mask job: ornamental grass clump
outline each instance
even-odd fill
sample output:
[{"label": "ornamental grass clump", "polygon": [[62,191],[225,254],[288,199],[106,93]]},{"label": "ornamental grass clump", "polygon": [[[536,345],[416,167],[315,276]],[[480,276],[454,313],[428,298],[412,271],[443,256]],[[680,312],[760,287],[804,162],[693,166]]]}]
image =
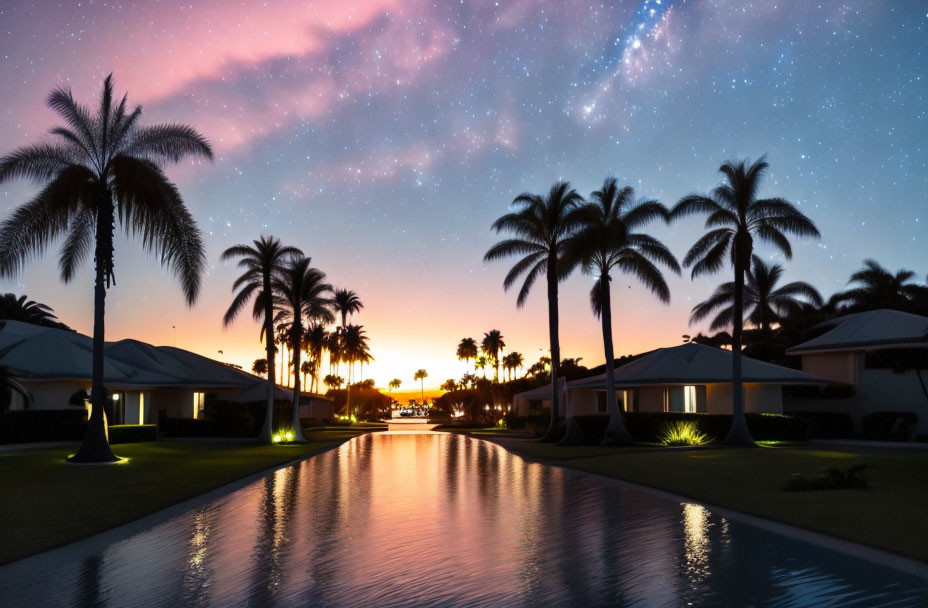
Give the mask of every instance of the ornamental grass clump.
[{"label": "ornamental grass clump", "polygon": [[709,436],[701,432],[696,422],[690,421],[679,420],[665,425],[660,436],[659,441],[662,446],[696,446],[709,442]]}]

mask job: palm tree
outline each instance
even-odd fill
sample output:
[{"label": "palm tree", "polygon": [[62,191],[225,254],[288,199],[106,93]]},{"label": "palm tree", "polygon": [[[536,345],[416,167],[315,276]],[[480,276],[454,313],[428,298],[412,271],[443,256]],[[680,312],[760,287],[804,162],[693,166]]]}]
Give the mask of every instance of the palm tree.
[{"label": "palm tree", "polygon": [[478,346],[474,338],[467,337],[462,339],[458,344],[456,353],[459,360],[463,360],[466,362],[476,358],[478,354]]},{"label": "palm tree", "polygon": [[[772,323],[781,323],[792,313],[800,308],[803,303],[810,303],[816,307],[821,307],[823,303],[822,297],[814,287],[804,281],[792,282],[777,289],[777,284],[782,276],[783,268],[780,264],[768,265],[755,254],[752,258],[752,268],[745,273],[746,283],[744,287],[743,305],[745,318],[754,326],[760,328],[764,336],[769,336]],[[726,329],[732,325],[733,317],[734,282],[726,282],[719,286],[710,298],[694,307],[691,313],[690,324],[699,322],[718,311],[709,328],[714,331]]]},{"label": "palm tree", "polygon": [[524,358],[522,354],[514,351],[506,355],[502,359],[504,368],[508,373],[509,380],[513,380],[515,376],[514,371],[517,369],[522,367],[524,362]]},{"label": "palm tree", "polygon": [[493,246],[484,256],[485,262],[515,256],[521,256],[519,260],[510,270],[504,280],[504,289],[509,289],[521,276],[526,275],[516,301],[518,307],[522,308],[532,287],[539,276],[545,275],[547,286],[549,339],[552,359],[552,400],[551,423],[542,441],[553,441],[559,419],[558,364],[560,360],[558,308],[558,283],[569,275],[571,268],[563,262],[565,244],[575,228],[574,212],[583,198],[565,182],[559,182],[553,185],[546,196],[524,193],[514,199],[515,211],[505,214],[494,222],[493,229],[498,232],[506,231],[513,234],[515,238],[506,239]]},{"label": "palm tree", "polygon": [[763,175],[768,167],[764,156],[753,163],[727,161],[719,169],[726,179],[708,195],[690,194],[680,200],[671,213],[672,219],[697,214],[708,214],[705,225],[708,232],[691,247],[683,261],[684,266],[692,268],[692,278],[720,270],[729,258],[734,268],[732,349],[733,423],[725,442],[740,445],[755,445],[747,427],[744,411],[741,362],[742,348],[744,275],[750,266],[755,236],[777,248],[789,260],[792,256],[792,249],[785,233],[801,236],[818,237],[819,232],[814,223],[787,200],[780,198],[757,199],[757,195]]},{"label": "palm tree", "polygon": [[335,289],[333,299],[333,307],[336,313],[340,315],[341,319],[341,326],[344,330],[347,324],[347,317],[358,312],[364,307],[358,295],[354,291],[345,289]]},{"label": "palm tree", "polygon": [[422,404],[424,404],[424,379],[428,377],[428,372],[424,369],[420,369],[415,372],[414,377],[414,381],[418,380],[421,381],[421,390],[420,397],[421,395]]},{"label": "palm tree", "polygon": [[[285,267],[276,272],[272,280],[275,307],[277,311],[275,321],[287,323],[289,328],[288,342],[291,348],[294,370],[300,370],[304,319],[326,322],[334,321],[329,295],[332,287],[325,281],[325,273],[311,266],[311,259],[300,254],[291,257]],[[306,442],[301,430],[299,417],[300,385],[300,375],[295,372],[292,409],[294,441],[300,443]]]},{"label": "palm tree", "polygon": [[475,363],[474,365],[475,369],[475,373],[478,369],[483,370],[483,377],[486,378],[486,373],[485,369],[488,362],[487,357],[483,355],[475,357]]},{"label": "palm tree", "polygon": [[874,310],[884,308],[907,311],[911,309],[913,303],[924,288],[910,282],[916,276],[912,270],[900,269],[894,274],[872,259],[866,259],[864,263],[864,267],[853,274],[848,282],[853,287],[832,297],[834,304],[842,304],[850,311]]},{"label": "palm tree", "polygon": [[342,377],[332,374],[328,374],[323,378],[323,382],[330,390],[340,388],[345,381]]},{"label": "palm tree", "polygon": [[607,445],[627,444],[634,442],[626,429],[616,399],[611,301],[611,281],[613,272],[632,274],[663,302],[670,302],[670,292],[662,273],[656,264],[662,264],[679,275],[681,269],[675,258],[666,246],[650,235],[636,231],[656,219],[667,221],[669,213],[665,206],[656,200],[644,200],[634,203],[634,190],[628,186],[620,188],[615,177],[605,179],[601,189],[593,192],[590,201],[582,206],[578,214],[580,225],[568,248],[568,254],[582,266],[584,272],[594,276],[595,282],[590,293],[590,301],[594,316],[601,319],[604,352],[606,364],[606,400],[609,422],[602,444]]},{"label": "palm tree", "polygon": [[495,329],[485,333],[481,345],[482,351],[493,363],[495,370],[495,382],[499,382],[499,368],[501,351],[506,347],[500,330]]},{"label": "palm tree", "polygon": [[60,323],[50,306],[27,299],[26,294],[19,297],[12,293],[7,293],[0,296],[0,320],[13,320],[42,326],[62,328],[68,328],[64,324]]},{"label": "palm tree", "polygon": [[350,399],[350,390],[353,382],[352,373],[354,363],[360,363],[363,367],[363,364],[373,359],[369,350],[368,338],[362,326],[350,324],[344,328],[342,335],[342,357],[344,361],[348,363],[348,391],[346,395],[346,405],[347,413],[351,414]]},{"label": "palm tree", "polygon": [[[227,248],[219,258],[223,261],[238,259],[237,265],[242,272],[231,287],[235,295],[223,318],[224,327],[229,326],[253,297],[252,317],[262,322],[259,340],[264,340],[266,356],[267,384],[267,404],[264,421],[259,437],[260,441],[267,444],[272,443],[275,388],[277,378],[275,366],[275,341],[280,345],[286,333],[285,329],[275,333],[272,280],[275,274],[281,271],[287,258],[303,254],[298,248],[282,245],[280,241],[272,236],[261,236],[258,240],[254,240],[252,245],[240,244]],[[281,376],[286,374],[283,364],[283,352],[281,349]]]},{"label": "palm tree", "polygon": [[323,353],[327,346],[328,342],[328,333],[322,323],[313,321],[306,330],[304,336],[304,341],[309,360],[312,365],[310,392],[318,391],[318,377],[321,366]]},{"label": "palm tree", "polygon": [[268,359],[260,358],[255,360],[252,366],[252,372],[256,375],[264,375],[268,373]]},{"label": "palm tree", "polygon": [[390,390],[393,391],[397,390],[401,386],[402,382],[399,378],[393,378],[388,384]]},{"label": "palm tree", "polygon": [[69,126],[53,128],[51,141],[25,146],[0,159],[0,183],[22,176],[44,186],[35,198],[16,209],[0,227],[0,277],[16,276],[30,257],[43,251],[51,242],[66,234],[59,261],[60,278],[69,283],[93,247],[95,268],[91,416],[83,444],[70,460],[74,462],[111,462],[117,460],[107,442],[104,415],[106,392],[103,382],[106,291],[114,281],[114,235],[117,222],[129,234],[140,238],[144,247],[155,254],[179,279],[188,305],[195,303],[205,262],[201,235],[177,188],[162,171],[163,164],[191,156],[212,160],[212,151],[205,138],[189,126],[174,124],[140,126],[141,107],[129,110],[126,97],[114,100],[112,74],[105,78],[99,107],[95,115],[75,101],[69,88],[58,88],[49,95],[47,103]]},{"label": "palm tree", "polygon": [[[314,368],[311,360],[301,362],[300,371],[302,374],[302,386],[306,388],[306,376],[311,373],[313,373]],[[311,392],[312,387],[310,385],[309,392]]]}]

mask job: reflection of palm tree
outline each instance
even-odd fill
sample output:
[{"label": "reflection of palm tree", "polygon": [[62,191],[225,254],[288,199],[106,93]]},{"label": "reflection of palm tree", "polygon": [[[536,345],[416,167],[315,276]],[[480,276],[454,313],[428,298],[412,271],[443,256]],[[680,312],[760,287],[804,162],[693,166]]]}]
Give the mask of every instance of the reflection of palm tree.
[{"label": "reflection of palm tree", "polygon": [[[226,249],[221,256],[222,261],[238,259],[238,267],[243,271],[233,284],[233,291],[238,290],[223,319],[224,326],[228,326],[249,301],[254,297],[252,314],[255,319],[263,321],[260,336],[265,342],[268,391],[265,419],[260,435],[261,442],[271,443],[273,432],[273,415],[276,378],[275,359],[275,342],[281,344],[285,331],[275,334],[273,301],[271,284],[273,275],[281,269],[286,257],[303,253],[299,249],[282,245],[277,238],[261,236],[258,240],[253,241],[253,245],[241,244]],[[285,374],[283,363],[283,352],[281,349],[281,375]]]},{"label": "reflection of palm tree", "polygon": [[675,258],[665,245],[650,235],[636,231],[656,219],[667,220],[668,210],[657,200],[647,200],[634,204],[634,190],[630,187],[619,188],[615,178],[606,178],[601,189],[592,193],[590,202],[582,206],[579,213],[580,227],[569,243],[568,251],[588,274],[592,274],[596,280],[589,295],[594,315],[600,317],[606,366],[606,400],[609,421],[603,444],[624,444],[634,442],[626,429],[616,399],[611,301],[611,274],[615,272],[633,275],[663,302],[669,302],[670,292],[662,273],[655,263],[662,264],[679,274],[680,268]]},{"label": "reflection of palm tree", "polygon": [[421,381],[421,396],[422,404],[424,404],[424,379],[428,377],[428,372],[424,369],[420,369],[415,372],[414,376],[414,380],[418,380]]},{"label": "reflection of palm tree", "polygon": [[495,376],[494,381],[499,383],[499,373],[500,357],[501,351],[506,347],[500,330],[495,329],[485,333],[481,345],[482,350],[487,357],[492,361],[495,369]]},{"label": "reflection of palm tree", "polygon": [[[793,282],[777,288],[783,269],[779,264],[767,265],[756,254],[752,259],[752,267],[746,274],[743,307],[747,320],[755,326],[760,328],[765,336],[769,336],[772,323],[782,323],[785,318],[799,309],[804,302],[798,298],[804,298],[817,307],[824,305],[821,296],[813,286],[804,282]],[[726,282],[718,287],[710,298],[694,307],[691,314],[690,323],[696,323],[717,312],[710,326],[711,330],[717,331],[725,329],[732,325],[733,312],[734,286],[733,282]]]},{"label": "reflection of palm tree", "polygon": [[854,311],[874,310],[884,308],[907,311],[924,288],[909,282],[916,276],[911,270],[901,269],[894,274],[872,259],[866,259],[864,263],[864,267],[853,274],[848,282],[853,288],[833,296],[832,301],[837,304],[843,304]]},{"label": "reflection of palm tree", "polygon": [[[278,311],[275,320],[287,323],[289,328],[289,339],[295,372],[299,371],[302,346],[304,318],[329,322],[335,319],[330,309],[331,301],[328,297],[332,287],[325,281],[325,273],[311,266],[311,259],[300,255],[292,257],[285,268],[276,273],[273,284],[275,306]],[[292,408],[294,441],[300,443],[306,442],[301,430],[299,415],[300,389],[300,373],[294,373],[294,383]]]},{"label": "reflection of palm tree", "polygon": [[504,280],[504,289],[510,288],[521,276],[525,277],[517,299],[517,306],[522,307],[537,278],[544,274],[547,288],[549,339],[553,362],[552,367],[552,394],[551,423],[543,440],[553,440],[559,418],[559,391],[557,386],[558,364],[560,360],[558,306],[558,283],[568,275],[571,269],[563,264],[564,245],[575,227],[574,211],[582,198],[565,182],[557,182],[546,196],[525,193],[518,196],[513,202],[518,209],[501,217],[494,222],[493,227],[497,232],[506,231],[512,233],[515,238],[506,239],[493,246],[485,255],[484,260],[490,261],[513,256],[521,256],[520,260],[511,268]]},{"label": "reflection of palm tree", "polygon": [[478,354],[478,347],[475,339],[470,337],[462,339],[457,347],[456,355],[459,360],[463,360],[466,362],[476,358]]},{"label": "reflection of palm tree", "polygon": [[126,95],[118,100],[113,97],[112,75],[105,78],[98,112],[94,115],[75,101],[69,89],[56,89],[48,96],[48,104],[69,126],[52,128],[53,141],[23,147],[0,159],[0,183],[20,176],[46,185],[35,198],[19,207],[0,226],[0,277],[11,277],[19,273],[25,262],[60,236],[66,235],[59,260],[60,278],[69,283],[93,248],[95,272],[91,394],[92,410],[84,441],[71,460],[77,462],[108,462],[117,460],[108,444],[105,425],[106,389],[103,383],[104,364],[106,291],[114,281],[114,240],[117,222],[131,235],[140,237],[145,248],[153,252],[180,280],[188,306],[197,299],[205,260],[201,235],[178,190],[161,169],[163,165],[192,155],[212,160],[212,151],[204,137],[188,126],[173,124],[140,127],[141,107],[129,109]]},{"label": "reflection of palm tree", "polygon": [[732,356],[733,410],[733,423],[725,443],[755,445],[748,429],[744,415],[742,372],[742,343],[744,275],[750,268],[755,236],[771,244],[782,252],[788,260],[792,257],[792,249],[785,233],[818,238],[819,232],[814,223],[789,202],[780,198],[758,199],[757,194],[761,180],[768,166],[766,159],[762,158],[753,163],[727,161],[719,168],[725,177],[725,182],[713,190],[709,196],[692,194],[681,199],[672,211],[672,217],[677,218],[695,214],[708,214],[704,228],[710,230],[692,246],[683,261],[684,266],[692,267],[692,277],[719,271],[729,259],[734,267]]}]

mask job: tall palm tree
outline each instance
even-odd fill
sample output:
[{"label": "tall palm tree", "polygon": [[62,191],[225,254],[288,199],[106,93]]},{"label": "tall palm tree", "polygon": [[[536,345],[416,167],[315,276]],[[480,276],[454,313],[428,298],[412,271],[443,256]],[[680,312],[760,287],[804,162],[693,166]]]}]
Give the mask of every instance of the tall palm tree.
[{"label": "tall palm tree", "polygon": [[504,367],[509,373],[509,380],[514,380],[515,376],[514,372],[523,366],[524,362],[524,357],[520,352],[513,351],[503,357]]},{"label": "tall palm tree", "polygon": [[[302,374],[302,386],[305,387],[306,385],[306,376],[311,373],[313,373],[314,368],[311,360],[301,362],[300,371]],[[311,384],[308,390],[311,392]]]},{"label": "tall palm tree", "polygon": [[323,382],[330,390],[339,388],[345,382],[343,378],[339,376],[332,374],[328,374],[323,378]]},{"label": "tall palm tree", "polygon": [[310,392],[314,392],[318,391],[318,377],[321,366],[323,353],[327,346],[329,333],[325,330],[325,326],[321,323],[313,321],[306,330],[304,336],[304,342],[308,356],[312,365],[312,371]]},{"label": "tall palm tree", "polygon": [[582,206],[578,214],[580,226],[575,236],[571,239],[568,254],[589,274],[596,278],[589,296],[594,316],[600,317],[606,366],[606,400],[609,422],[602,444],[607,445],[627,444],[634,442],[626,429],[616,399],[611,301],[612,272],[632,274],[663,302],[670,302],[670,292],[662,273],[656,264],[662,264],[679,275],[681,269],[675,258],[666,246],[653,237],[638,230],[654,220],[668,220],[669,212],[664,205],[655,200],[643,200],[635,203],[634,190],[628,186],[620,188],[616,179],[611,177],[605,180],[601,189],[593,192],[590,201]]},{"label": "tall palm tree", "polygon": [[420,369],[415,372],[414,377],[414,381],[421,381],[421,390],[420,397],[421,395],[422,404],[424,404],[424,379],[428,377],[428,372],[424,369]]},{"label": "tall palm tree", "polygon": [[[769,336],[772,323],[782,323],[785,318],[798,309],[805,303],[810,303],[817,308],[823,305],[823,298],[812,285],[801,281],[793,282],[777,288],[777,284],[782,276],[783,268],[780,264],[767,265],[760,257],[753,255],[752,260],[752,268],[745,273],[746,283],[744,287],[743,305],[745,318],[754,326],[760,328],[764,336]],[[719,286],[709,299],[695,306],[691,311],[690,324],[699,322],[716,312],[709,329],[716,331],[726,329],[732,325],[733,317],[734,282],[726,282]]]},{"label": "tall palm tree", "polygon": [[744,411],[742,379],[742,348],[744,276],[750,266],[755,236],[771,244],[790,260],[792,256],[792,249],[786,234],[817,238],[820,234],[814,223],[787,200],[780,198],[757,199],[757,194],[768,165],[764,156],[753,163],[728,161],[719,168],[725,180],[708,195],[690,194],[679,201],[671,213],[672,219],[698,214],[708,214],[705,225],[708,232],[691,247],[683,261],[684,266],[692,268],[692,277],[718,272],[729,259],[734,269],[732,350],[733,424],[725,442],[740,445],[755,445],[747,427]]},{"label": "tall palm tree", "polygon": [[393,391],[397,390],[401,386],[402,382],[400,378],[393,378],[388,384],[390,390]]},{"label": "tall palm tree", "polygon": [[341,327],[344,329],[347,325],[347,320],[350,315],[357,313],[363,308],[363,304],[357,294],[354,291],[340,288],[334,291],[333,302],[334,311],[341,317]]},{"label": "tall palm tree", "polygon": [[520,255],[519,260],[510,270],[504,280],[504,289],[509,289],[521,276],[525,276],[517,298],[517,308],[523,306],[530,291],[538,277],[545,275],[547,287],[549,337],[552,361],[552,400],[551,423],[542,441],[553,441],[559,419],[558,364],[560,360],[558,305],[558,283],[569,275],[572,269],[563,261],[566,242],[576,226],[575,211],[582,198],[566,181],[553,184],[547,196],[524,193],[514,199],[515,211],[505,214],[494,222],[493,229],[497,232],[510,232],[514,238],[505,239],[492,247],[484,256],[486,262]]},{"label": "tall palm tree", "polygon": [[[287,347],[289,344],[289,327],[286,323],[275,324],[275,329],[276,333],[274,341],[277,347],[276,350],[280,352],[281,385],[289,387],[290,383],[290,368],[289,361],[287,357]],[[275,319],[277,312],[275,308]]]},{"label": "tall palm tree", "polygon": [[36,325],[62,328],[66,326],[59,322],[50,306],[27,299],[26,294],[19,297],[12,293],[7,293],[0,296],[0,319],[7,320],[14,320]]},{"label": "tall palm tree", "polygon": [[475,373],[478,369],[483,370],[483,377],[486,378],[486,366],[488,363],[487,357],[483,355],[480,355],[475,358],[475,365],[474,363]]},{"label": "tall palm tree", "polygon": [[495,376],[494,381],[499,383],[499,369],[501,352],[506,346],[500,330],[493,329],[489,332],[485,333],[481,345],[482,351],[493,363],[495,370]]},{"label": "tall palm tree", "polygon": [[478,354],[478,346],[474,338],[467,337],[462,339],[458,344],[456,353],[459,360],[463,360],[467,363],[472,359],[476,358]]},{"label": "tall palm tree", "polygon": [[[264,340],[266,356],[267,380],[267,404],[264,421],[259,437],[260,441],[268,444],[272,443],[275,388],[277,379],[275,365],[275,340],[280,344],[285,332],[275,333],[272,280],[275,274],[280,272],[289,257],[303,254],[298,248],[282,245],[280,241],[272,236],[262,236],[251,244],[240,244],[227,248],[219,258],[223,261],[238,260],[237,265],[242,273],[234,282],[232,288],[235,295],[223,318],[224,327],[230,325],[246,305],[253,299],[252,315],[254,319],[262,321],[259,340]],[[281,368],[283,368],[283,353],[281,349]],[[286,375],[286,370],[282,369],[281,375]]]},{"label": "tall palm tree", "polygon": [[129,234],[140,238],[144,247],[155,254],[179,279],[188,305],[192,305],[198,297],[205,260],[201,235],[177,188],[164,173],[162,166],[189,156],[212,160],[212,150],[204,137],[189,126],[174,124],[140,126],[141,107],[129,109],[126,96],[114,100],[112,74],[105,78],[99,106],[95,113],[76,102],[68,88],[54,89],[46,102],[68,125],[52,128],[52,140],[23,147],[0,159],[0,183],[22,176],[44,186],[35,198],[16,209],[0,227],[0,277],[16,276],[30,257],[41,252],[55,239],[66,234],[59,261],[60,278],[69,283],[93,248],[95,271],[91,398],[92,411],[84,441],[71,462],[111,462],[117,460],[107,441],[104,417],[106,390],[103,383],[106,291],[114,281],[114,236],[117,222]]},{"label": "tall palm tree", "polygon": [[[272,283],[276,313],[275,321],[288,323],[289,331],[289,343],[292,353],[294,370],[299,371],[302,348],[304,319],[330,323],[334,321],[334,316],[331,310],[331,286],[325,282],[325,273],[311,266],[311,259],[301,255],[295,255],[290,258],[285,267],[275,273]],[[302,433],[299,417],[299,406],[301,387],[299,373],[295,373],[292,408],[294,441],[300,443],[307,442]]]},{"label": "tall palm tree", "polygon": [[[342,336],[342,359],[347,362],[349,367],[348,374],[348,386],[349,392],[353,381],[352,375],[353,371],[353,365],[358,362],[363,366],[364,363],[370,362],[373,358],[369,350],[369,340],[363,326],[358,325],[348,324],[344,329]],[[350,404],[347,399],[348,395],[346,395],[346,406],[349,415],[351,413]]]},{"label": "tall palm tree", "polygon": [[910,282],[916,276],[913,271],[901,269],[893,273],[872,259],[866,259],[863,268],[853,273],[848,283],[852,288],[834,295],[832,299],[835,304],[842,305],[850,311],[860,311],[886,308],[907,311],[924,288]]}]

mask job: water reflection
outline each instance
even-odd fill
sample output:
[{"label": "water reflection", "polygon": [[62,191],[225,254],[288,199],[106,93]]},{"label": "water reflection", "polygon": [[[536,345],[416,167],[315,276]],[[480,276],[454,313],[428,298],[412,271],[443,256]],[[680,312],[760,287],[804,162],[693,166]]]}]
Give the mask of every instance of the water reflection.
[{"label": "water reflection", "polygon": [[674,501],[576,472],[525,461],[492,444],[457,435],[388,433],[360,437],[334,450],[280,470],[224,498],[76,561],[63,556],[57,566],[40,571],[0,569],[0,605],[163,606],[378,606],[393,605],[504,606],[719,605],[829,606],[855,601],[861,605],[925,605],[928,596],[923,580],[722,518],[702,506]]}]

